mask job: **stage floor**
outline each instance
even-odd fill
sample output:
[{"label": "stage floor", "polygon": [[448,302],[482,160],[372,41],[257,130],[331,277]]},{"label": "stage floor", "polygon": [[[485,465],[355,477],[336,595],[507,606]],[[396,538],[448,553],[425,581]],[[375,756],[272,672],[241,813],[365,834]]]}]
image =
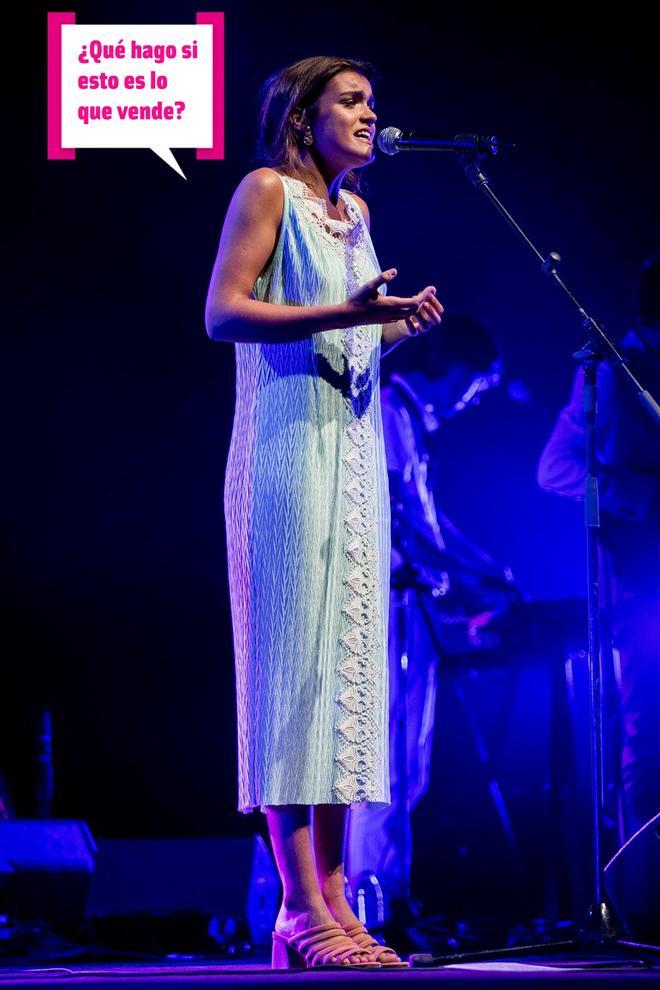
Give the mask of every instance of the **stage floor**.
[{"label": "stage floor", "polygon": [[539,986],[575,987],[596,986],[660,986],[660,967],[639,966],[633,968],[620,962],[600,960],[597,969],[586,970],[578,968],[588,958],[583,955],[568,960],[556,957],[552,960],[534,959],[463,963],[439,968],[411,968],[407,970],[352,972],[308,970],[287,971],[271,969],[265,957],[248,961],[191,963],[179,960],[160,963],[121,963],[43,962],[0,966],[0,988],[29,986],[33,990],[66,984],[87,987],[105,987],[120,984],[123,989],[145,990],[152,985],[166,986],[170,990],[190,990],[194,988],[232,985],[237,988],[298,985],[302,982],[319,982],[328,987],[350,982],[369,983],[442,985],[459,984],[464,988],[514,986],[520,988]]}]

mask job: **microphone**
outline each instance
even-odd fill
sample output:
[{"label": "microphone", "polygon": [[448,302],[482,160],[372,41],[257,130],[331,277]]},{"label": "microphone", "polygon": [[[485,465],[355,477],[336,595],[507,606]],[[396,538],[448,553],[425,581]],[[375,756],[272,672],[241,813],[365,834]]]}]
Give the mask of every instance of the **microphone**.
[{"label": "microphone", "polygon": [[432,132],[412,131],[402,131],[395,127],[387,127],[378,133],[377,142],[379,148],[384,154],[393,155],[401,151],[446,151],[462,153],[474,153],[484,155],[496,155],[500,149],[515,150],[516,144],[502,144],[496,136],[481,136],[473,134],[443,135]]}]

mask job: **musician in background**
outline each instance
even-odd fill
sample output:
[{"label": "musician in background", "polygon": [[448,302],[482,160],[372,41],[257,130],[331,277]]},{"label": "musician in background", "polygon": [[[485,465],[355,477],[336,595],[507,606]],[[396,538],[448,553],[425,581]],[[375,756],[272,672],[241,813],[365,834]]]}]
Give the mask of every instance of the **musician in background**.
[{"label": "musician in background", "polygon": [[[596,446],[600,502],[599,552],[601,602],[619,658],[623,724],[622,773],[627,838],[660,810],[660,434],[630,388],[607,362],[600,362],[597,374]],[[537,477],[542,489],[578,500],[583,498],[586,472],[583,400],[583,373],[581,367],[575,374],[571,399],[561,411],[540,460]],[[645,262],[638,281],[638,322],[624,337],[619,348],[637,379],[659,400],[660,394],[660,254]]]},{"label": "musician in background", "polygon": [[[438,609],[453,600],[452,580],[446,569],[448,558],[471,573],[507,582],[511,575],[465,537],[441,511],[434,496],[435,482],[443,470],[432,455],[432,437],[445,422],[476,401],[481,393],[499,383],[498,351],[488,330],[478,320],[466,315],[444,314],[442,327],[432,336],[421,336],[405,354],[400,350],[389,374],[386,360],[381,367],[387,383],[380,391],[392,511],[392,554],[388,646],[389,650],[390,756],[391,805],[380,809],[352,807],[348,833],[347,870],[354,898],[361,887],[373,898],[374,879],[382,896],[381,912],[386,923],[405,918],[409,900],[411,858],[410,814],[428,788],[434,724],[438,660]],[[473,602],[459,632],[467,645],[478,639],[493,613]],[[407,708],[407,725],[405,749],[406,769],[401,780],[398,749],[403,701]],[[401,677],[402,653],[405,670]]]}]

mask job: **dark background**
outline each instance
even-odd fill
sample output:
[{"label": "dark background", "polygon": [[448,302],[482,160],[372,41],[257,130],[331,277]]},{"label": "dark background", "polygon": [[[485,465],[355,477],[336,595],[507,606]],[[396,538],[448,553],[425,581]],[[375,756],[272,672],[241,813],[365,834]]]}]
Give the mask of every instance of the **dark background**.
[{"label": "dark background", "polygon": [[[518,142],[520,150],[487,166],[494,187],[542,250],[562,253],[564,278],[615,337],[634,319],[634,286],[641,261],[657,244],[654,71],[655,35],[640,6],[593,14],[554,9],[543,15],[478,3],[459,11],[349,5],[313,11],[311,4],[259,5],[247,0],[223,3],[74,3],[78,23],[189,23],[202,8],[226,10],[226,161],[198,163],[192,150],[175,151],[187,182],[147,150],[79,150],[75,161],[46,161],[45,7],[26,8],[22,22],[21,90],[10,118],[15,177],[4,186],[9,231],[5,383],[5,657],[0,688],[0,759],[20,813],[32,814],[37,716],[45,706],[53,712],[57,815],[84,818],[100,836],[249,834],[261,818],[236,813],[234,679],[222,507],[223,472],[233,416],[233,347],[206,338],[203,317],[206,291],[226,205],[241,176],[253,166],[257,89],[270,72],[308,54],[344,53],[376,62],[378,126],[497,133]],[[450,156],[380,156],[363,176],[380,265],[400,269],[395,291],[406,295],[433,281],[447,310],[471,312],[489,324],[503,352],[505,385],[446,429],[441,446],[445,468],[438,499],[445,512],[491,554],[510,564],[524,594],[532,601],[576,598],[583,590],[581,508],[536,489],[535,463],[575,373],[571,356],[584,337],[573,311]],[[535,778],[528,704],[520,728],[521,779]],[[460,766],[461,755],[443,735],[442,750]]]}]

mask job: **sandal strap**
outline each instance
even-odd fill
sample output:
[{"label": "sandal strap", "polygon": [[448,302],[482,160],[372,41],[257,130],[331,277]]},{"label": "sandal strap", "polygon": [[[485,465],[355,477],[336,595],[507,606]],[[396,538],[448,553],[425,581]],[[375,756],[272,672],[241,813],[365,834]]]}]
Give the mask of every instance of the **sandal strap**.
[{"label": "sandal strap", "polygon": [[327,941],[332,941],[332,938],[336,938],[338,934],[345,934],[338,924],[328,923],[324,923],[304,930],[296,934],[289,939],[289,944],[302,954],[311,946],[319,945]]},{"label": "sandal strap", "polygon": [[388,952],[399,958],[395,950],[387,946],[380,943],[371,935],[366,927],[361,921],[352,925],[345,926],[344,929],[349,937],[351,937],[359,946],[369,950],[374,961],[377,961],[379,956],[384,953]]},{"label": "sandal strap", "polygon": [[336,961],[340,962],[352,955],[368,955],[367,950],[357,945],[346,933],[338,923],[328,923],[313,927],[297,934],[289,940],[289,944],[305,958],[308,966],[313,967],[319,964],[326,964]]},{"label": "sandal strap", "polygon": [[[366,927],[361,921],[352,925],[348,925],[344,927],[344,930],[349,937],[354,939],[360,945],[365,944],[366,948],[365,935],[370,947],[371,944],[377,945],[380,944],[368,931]],[[358,942],[358,938],[361,940]]]},{"label": "sandal strap", "polygon": [[343,963],[343,960],[353,955],[364,956],[364,963],[368,962],[370,958],[369,954],[357,947],[355,943],[349,942],[347,947],[347,942],[343,941],[313,955],[311,963],[312,967],[316,965],[319,959],[323,965],[335,962]]},{"label": "sandal strap", "polygon": [[385,945],[378,943],[374,948],[372,952],[372,958],[377,962],[379,956],[384,953],[390,953],[396,957],[395,961],[399,960],[398,955],[394,949]]}]

